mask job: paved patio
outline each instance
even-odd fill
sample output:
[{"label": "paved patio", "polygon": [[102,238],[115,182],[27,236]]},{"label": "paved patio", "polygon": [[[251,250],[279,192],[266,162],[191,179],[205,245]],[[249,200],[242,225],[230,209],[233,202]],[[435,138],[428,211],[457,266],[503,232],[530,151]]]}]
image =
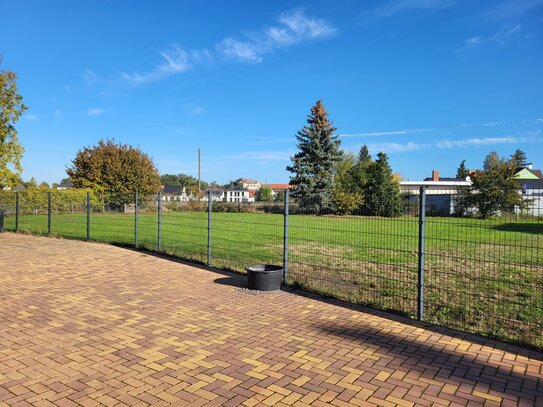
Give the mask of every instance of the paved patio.
[{"label": "paved patio", "polygon": [[155,256],[106,245],[5,233],[0,235],[0,405],[70,406],[217,405],[359,406],[462,405],[543,406],[543,356],[538,353],[437,328],[428,329],[402,319],[341,304],[286,292],[258,294],[239,288],[243,281],[239,276],[213,272]]}]

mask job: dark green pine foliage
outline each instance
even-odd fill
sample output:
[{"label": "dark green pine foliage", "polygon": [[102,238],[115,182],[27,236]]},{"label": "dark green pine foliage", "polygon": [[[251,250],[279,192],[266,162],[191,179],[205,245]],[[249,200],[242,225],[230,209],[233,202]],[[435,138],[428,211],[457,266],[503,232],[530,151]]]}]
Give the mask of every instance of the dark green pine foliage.
[{"label": "dark green pine foliage", "polygon": [[517,149],[513,155],[511,157],[511,161],[515,166],[516,164],[516,168],[523,168],[527,166],[528,165],[527,161],[527,157],[525,153],[521,149]]},{"label": "dark green pine foliage", "polygon": [[456,178],[461,179],[465,179],[469,174],[469,170],[466,168],[465,163],[466,160],[463,160],[460,164],[457,170]]},{"label": "dark green pine foliage", "polygon": [[360,149],[359,151],[358,158],[358,163],[362,163],[367,162],[372,160],[372,158],[369,152],[367,145],[363,145]]},{"label": "dark green pine foliage", "polygon": [[376,161],[371,165],[368,171],[368,178],[367,182],[365,203],[368,214],[376,216],[394,217],[402,215],[403,210],[402,202],[400,194],[399,184],[394,180],[392,170],[388,162],[388,157],[384,152],[378,153]]},{"label": "dark green pine foliage", "polygon": [[311,113],[308,117],[306,126],[301,130],[297,132],[298,147],[299,151],[291,159],[292,164],[286,167],[293,174],[290,179],[290,184],[294,186],[291,191],[292,197],[298,200],[303,210],[314,213],[321,213],[333,210],[332,196],[335,180],[336,166],[341,158],[340,143],[338,136],[333,134],[336,129],[328,118],[328,113],[320,99],[311,109]]}]

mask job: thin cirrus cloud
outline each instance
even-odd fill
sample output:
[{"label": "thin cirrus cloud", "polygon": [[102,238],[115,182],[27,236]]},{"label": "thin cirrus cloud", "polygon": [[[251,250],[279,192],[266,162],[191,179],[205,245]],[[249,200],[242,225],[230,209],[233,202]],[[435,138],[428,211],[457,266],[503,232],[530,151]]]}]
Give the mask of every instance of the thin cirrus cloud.
[{"label": "thin cirrus cloud", "polygon": [[504,27],[494,34],[489,36],[476,36],[468,38],[464,42],[464,48],[473,48],[481,46],[487,44],[496,44],[501,46],[505,45],[515,38],[518,37],[522,30],[522,24],[516,24],[515,26],[509,27]]},{"label": "thin cirrus cloud", "polygon": [[420,133],[424,132],[428,132],[437,129],[427,128],[423,128],[421,129],[410,129],[395,131],[370,132],[364,133],[350,133],[340,134],[339,137],[350,138],[355,138],[376,137],[392,136],[399,135],[406,135]]},{"label": "thin cirrus cloud", "polygon": [[[243,34],[242,38],[227,37],[217,43],[209,49],[192,50],[187,51],[174,44],[168,49],[159,52],[164,61],[146,73],[121,73],[121,78],[134,84],[140,84],[157,81],[192,69],[195,65],[206,62],[228,60],[244,63],[255,64],[261,63],[266,56],[278,50],[309,41],[332,36],[337,30],[333,25],[321,18],[307,15],[303,9],[299,8],[281,14],[274,25],[266,26],[255,32]],[[88,70],[83,75],[85,80],[90,83],[99,79]]]},{"label": "thin cirrus cloud", "polygon": [[374,11],[374,19],[379,19],[388,18],[398,14],[413,10],[436,10],[450,8],[455,4],[455,0],[394,0],[385,3]]},{"label": "thin cirrus cloud", "polygon": [[34,121],[38,120],[38,116],[33,114],[25,114],[24,116],[26,120],[30,121]]},{"label": "thin cirrus cloud", "polygon": [[367,144],[369,150],[373,152],[382,151],[388,153],[399,153],[412,152],[429,149],[453,149],[475,147],[493,145],[523,143],[536,141],[535,137],[538,133],[536,132],[527,137],[498,137],[476,138],[470,138],[458,140],[442,140],[435,143],[418,143],[410,141],[403,143],[392,142],[374,143]]},{"label": "thin cirrus cloud", "polygon": [[104,113],[104,109],[98,108],[91,108],[87,110],[87,115],[90,116],[98,116]]}]

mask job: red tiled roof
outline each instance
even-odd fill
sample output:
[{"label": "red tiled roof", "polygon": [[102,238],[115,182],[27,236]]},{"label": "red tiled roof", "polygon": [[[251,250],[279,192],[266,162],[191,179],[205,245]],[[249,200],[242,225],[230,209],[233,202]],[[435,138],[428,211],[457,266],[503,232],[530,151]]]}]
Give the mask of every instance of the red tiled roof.
[{"label": "red tiled roof", "polygon": [[540,179],[543,179],[543,172],[540,170],[532,170],[530,171]]}]

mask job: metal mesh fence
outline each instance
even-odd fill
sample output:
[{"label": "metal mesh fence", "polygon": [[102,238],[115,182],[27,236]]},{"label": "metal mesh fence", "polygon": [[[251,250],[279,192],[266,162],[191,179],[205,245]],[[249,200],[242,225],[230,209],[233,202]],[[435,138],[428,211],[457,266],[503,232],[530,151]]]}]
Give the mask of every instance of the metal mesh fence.
[{"label": "metal mesh fence", "polygon": [[339,210],[321,195],[254,203],[209,201],[209,194],[194,202],[174,202],[160,194],[129,194],[124,196],[122,205],[110,197],[83,190],[47,191],[36,189],[25,191],[0,191],[0,209],[6,212],[4,224],[6,230],[92,240],[138,247],[221,268],[243,271],[249,264],[262,263],[288,266],[285,275],[287,284],[350,301],[400,313],[444,326],[526,344],[543,349],[543,191],[530,190],[526,199],[529,204],[526,209],[511,208],[486,219],[479,218],[476,208],[459,211],[457,191],[427,191],[402,197],[399,211],[392,210],[385,201],[359,203],[356,208]]}]

